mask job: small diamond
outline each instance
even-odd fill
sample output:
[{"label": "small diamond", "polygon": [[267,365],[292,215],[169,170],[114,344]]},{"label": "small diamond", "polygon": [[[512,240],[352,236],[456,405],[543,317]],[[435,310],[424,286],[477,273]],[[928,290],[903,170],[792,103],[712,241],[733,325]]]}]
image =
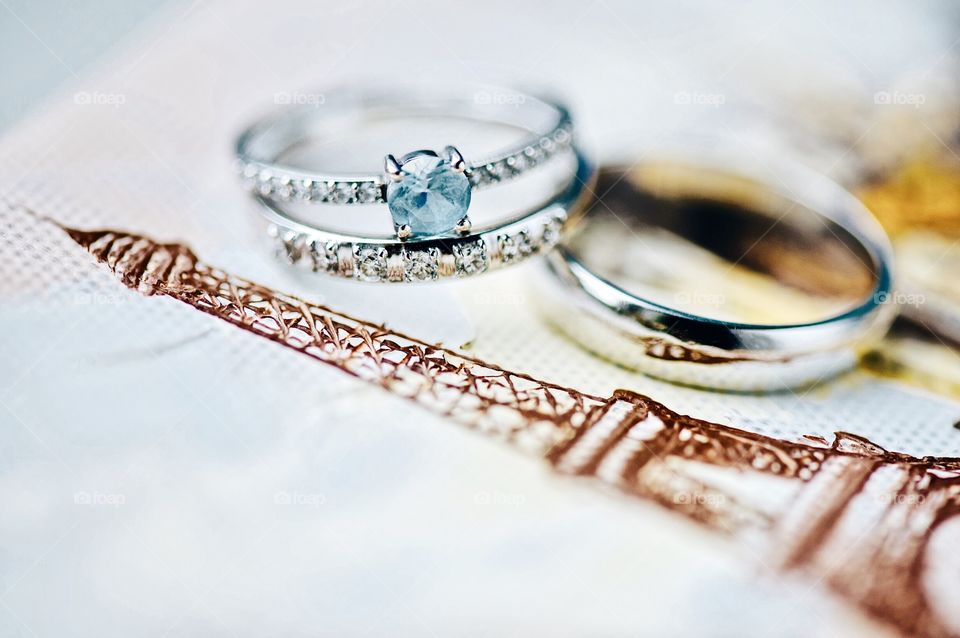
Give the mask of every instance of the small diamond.
[{"label": "small diamond", "polygon": [[504,170],[503,164],[499,163],[491,163],[484,166],[484,171],[488,177],[490,182],[496,182],[501,180]]},{"label": "small diamond", "polygon": [[556,144],[552,139],[548,138],[543,138],[540,142],[540,146],[543,151],[545,158],[548,158],[553,154],[556,149]]},{"label": "small diamond", "polygon": [[288,231],[281,234],[277,237],[277,244],[275,249],[275,253],[278,258],[290,264],[294,264],[299,260],[302,255],[303,249],[303,237],[297,233],[292,231]]},{"label": "small diamond", "polygon": [[312,201],[326,202],[330,201],[331,193],[333,189],[333,182],[315,182],[312,192]]},{"label": "small diamond", "polygon": [[542,235],[542,248],[551,247],[558,242],[562,228],[562,221],[558,219],[552,219],[544,224]]},{"label": "small diamond", "polygon": [[287,177],[278,178],[273,179],[273,191],[281,200],[288,201],[293,196],[293,187],[289,178]]},{"label": "small diamond", "polygon": [[246,191],[255,192],[258,188],[258,174],[259,170],[254,164],[245,164],[242,168],[242,182]]},{"label": "small diamond", "polygon": [[520,174],[532,166],[532,163],[524,153],[520,153],[508,159],[508,164],[515,174]]},{"label": "small diamond", "polygon": [[315,238],[309,244],[308,249],[312,264],[312,269],[317,272],[326,272],[335,271],[338,265],[337,244],[333,242],[324,242]]},{"label": "small diamond", "polygon": [[471,186],[475,187],[479,185],[484,185],[489,182],[489,178],[481,167],[478,167],[471,170],[468,174],[468,178]]},{"label": "small diamond", "polygon": [[381,246],[357,246],[354,248],[355,254],[356,270],[358,278],[365,281],[378,281],[385,280],[387,276],[387,252],[385,248]]},{"label": "small diamond", "polygon": [[534,166],[543,158],[543,154],[541,150],[537,147],[529,146],[524,149],[523,154],[527,161],[530,166]]},{"label": "small diamond", "polygon": [[256,179],[258,179],[257,190],[261,196],[269,196],[273,190],[272,179],[272,174],[268,171],[261,171]]},{"label": "small diamond", "polygon": [[309,201],[313,198],[314,180],[306,179],[294,181],[293,188],[295,198],[304,201]]},{"label": "small diamond", "polygon": [[488,266],[488,260],[485,242],[481,239],[473,242],[457,244],[453,245],[453,253],[455,258],[457,271],[461,276],[468,276],[484,272]]},{"label": "small diamond", "polygon": [[502,263],[509,263],[520,260],[528,256],[533,252],[534,248],[528,232],[524,230],[512,236],[504,235],[498,236],[498,241]]},{"label": "small diamond", "polygon": [[360,182],[357,192],[356,198],[358,203],[372,203],[377,201],[379,197],[380,191],[379,185],[374,182],[368,182]]},{"label": "small diamond", "polygon": [[404,265],[404,279],[409,282],[430,281],[434,280],[438,277],[440,251],[436,248],[431,248],[424,251],[410,251],[404,250],[402,254]]},{"label": "small diamond", "polygon": [[349,204],[355,202],[356,192],[356,184],[351,182],[335,182],[329,197],[330,203],[343,204]]}]

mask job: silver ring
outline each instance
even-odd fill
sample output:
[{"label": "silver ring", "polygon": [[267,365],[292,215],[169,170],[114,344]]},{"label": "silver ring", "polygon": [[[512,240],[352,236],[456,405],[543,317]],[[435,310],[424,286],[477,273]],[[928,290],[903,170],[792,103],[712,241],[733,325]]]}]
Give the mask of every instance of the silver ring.
[{"label": "silver ring", "polygon": [[[479,86],[450,95],[450,91],[392,91],[381,88],[335,91],[323,95],[322,104],[288,109],[256,122],[240,135],[236,144],[237,166],[247,188],[261,198],[279,202],[301,202],[332,205],[388,204],[398,239],[434,237],[470,233],[471,220],[468,214],[472,190],[514,179],[560,155],[567,155],[572,148],[573,130],[570,115],[563,105],[530,95]],[[344,116],[359,120],[414,117],[441,117],[493,123],[524,131],[518,141],[483,158],[466,158],[451,144],[440,150],[418,150],[396,155],[385,149],[379,158],[370,157],[370,165],[383,165],[383,171],[355,174],[311,170],[285,164],[285,155],[309,139],[320,136],[331,121]]]},{"label": "silver ring", "polygon": [[519,263],[534,255],[550,250],[560,239],[567,221],[581,213],[590,195],[589,187],[595,176],[595,168],[581,153],[576,151],[576,171],[563,190],[540,206],[512,214],[505,220],[486,227],[477,227],[456,236],[400,239],[394,237],[359,235],[327,230],[297,220],[278,204],[263,196],[255,196],[257,207],[268,223],[268,233],[275,243],[276,255],[285,261],[317,272],[361,281],[393,283],[425,282],[463,278]]},{"label": "silver ring", "polygon": [[[817,233],[825,234],[823,224],[833,223],[864,258],[859,261],[869,268],[872,291],[864,298],[859,298],[832,315],[822,319],[781,324],[743,323],[700,316],[631,292],[589,269],[580,253],[571,246],[577,241],[566,239],[545,260],[535,288],[547,319],[563,332],[588,349],[619,364],[667,380],[692,386],[735,391],[773,391],[813,384],[853,367],[861,348],[884,334],[896,311],[890,300],[892,251],[888,239],[869,211],[852,195],[829,179],[798,166],[779,162],[752,163],[721,155],[712,159],[650,161],[634,165],[630,171],[656,170],[664,166],[675,175],[684,175],[681,185],[666,186],[677,197],[684,188],[703,189],[714,196],[726,189],[756,207],[777,200],[815,214],[797,220],[811,236],[807,241],[818,242]],[[606,182],[619,183],[625,173],[602,168],[597,190],[604,193]],[[635,202],[617,208],[618,222],[625,216],[643,217]],[[611,240],[594,246],[610,259],[616,249]],[[595,204],[583,217],[588,221],[607,204]],[[724,228],[699,227],[699,231],[719,235]],[[653,182],[664,180],[659,172]],[[808,219],[820,215],[820,223]]]}]

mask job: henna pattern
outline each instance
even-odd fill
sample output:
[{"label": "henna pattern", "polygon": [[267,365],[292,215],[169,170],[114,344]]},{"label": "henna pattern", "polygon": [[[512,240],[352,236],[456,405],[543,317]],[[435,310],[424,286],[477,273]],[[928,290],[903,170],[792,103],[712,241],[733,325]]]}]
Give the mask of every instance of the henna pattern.
[{"label": "henna pattern", "polygon": [[[834,441],[789,442],[681,415],[646,397],[623,390],[606,399],[535,379],[246,281],[201,263],[186,245],[157,243],[145,237],[111,231],[65,230],[72,238],[113,271],[124,284],[147,294],[164,294],[243,329],[296,350],[468,425],[541,455],[559,472],[589,477],[664,506],[721,533],[761,545],[765,563],[808,573],[815,582],[821,581],[865,611],[904,632],[932,638],[960,635],[960,628],[938,608],[925,576],[937,557],[928,555],[933,535],[960,512],[960,459],[910,456],[887,451],[854,434],[837,433]],[[776,483],[779,501],[773,507],[714,478],[718,470],[734,482],[746,474]],[[960,574],[954,574],[953,590],[960,582]]]}]

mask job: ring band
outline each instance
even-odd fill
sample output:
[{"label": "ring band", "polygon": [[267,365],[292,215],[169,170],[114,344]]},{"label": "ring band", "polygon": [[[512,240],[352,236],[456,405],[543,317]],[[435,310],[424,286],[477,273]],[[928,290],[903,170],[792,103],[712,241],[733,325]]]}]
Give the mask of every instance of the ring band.
[{"label": "ring band", "polygon": [[[762,198],[775,198],[813,212],[843,229],[869,258],[873,284],[871,294],[844,311],[821,320],[786,324],[739,323],[700,316],[632,293],[590,270],[566,239],[545,259],[536,288],[548,321],[587,349],[620,364],[660,378],[692,386],[739,391],[763,391],[787,389],[812,384],[852,367],[856,362],[859,349],[885,332],[895,313],[894,306],[885,302],[890,298],[892,253],[888,238],[867,209],[850,193],[826,178],[796,165],[776,165],[776,181],[763,178],[770,174],[772,164],[752,165],[741,162],[734,173],[730,158],[719,157],[713,162],[665,162],[672,170],[688,171],[687,184],[723,184],[739,193],[750,192]],[[616,184],[622,171],[601,169],[601,190],[608,175]],[[656,169],[657,162],[647,162],[630,169],[642,171],[645,165]],[[642,214],[635,204],[627,214]],[[583,216],[588,221],[597,206]],[[609,244],[602,247],[606,253],[612,252]]]},{"label": "ring band", "polygon": [[381,236],[363,236],[325,230],[296,220],[274,202],[263,196],[254,197],[259,211],[269,224],[268,233],[275,243],[277,256],[291,264],[298,264],[316,272],[368,282],[425,282],[468,277],[519,263],[534,255],[548,251],[560,240],[565,224],[585,208],[596,168],[579,152],[575,152],[577,167],[575,173],[563,190],[541,206],[512,215],[507,220],[454,237],[438,237],[402,240]]},{"label": "ring band", "polygon": [[[526,94],[478,87],[457,97],[449,94],[394,92],[378,89],[326,93],[322,106],[287,109],[253,124],[239,136],[236,146],[238,169],[248,189],[259,197],[279,202],[299,202],[334,205],[388,204],[398,239],[468,234],[471,224],[468,212],[472,190],[512,180],[570,150],[573,138],[572,120],[565,106]],[[481,159],[467,159],[451,144],[440,150],[418,150],[396,155],[387,152],[376,159],[384,165],[382,173],[352,174],[308,170],[283,164],[283,155],[322,131],[324,124],[339,115],[371,120],[410,117],[445,117],[498,124],[525,131],[520,140]]]}]

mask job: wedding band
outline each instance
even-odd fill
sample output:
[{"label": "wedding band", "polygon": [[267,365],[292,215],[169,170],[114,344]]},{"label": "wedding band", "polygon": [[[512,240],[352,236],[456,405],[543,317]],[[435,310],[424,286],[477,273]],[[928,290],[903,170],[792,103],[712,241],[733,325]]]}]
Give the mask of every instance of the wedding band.
[{"label": "wedding band", "polygon": [[[236,147],[238,169],[248,189],[258,197],[276,202],[301,202],[332,205],[388,204],[397,239],[469,235],[472,223],[468,213],[472,191],[519,177],[561,155],[568,155],[572,146],[572,121],[565,106],[535,96],[485,87],[475,87],[457,94],[430,92],[391,91],[377,88],[324,93],[322,103],[284,110],[255,123],[240,135]],[[325,123],[338,116],[372,120],[412,117],[443,117],[495,124],[522,130],[524,134],[511,145],[480,158],[465,158],[455,146],[394,154],[398,149],[385,149],[379,158],[370,157],[370,166],[383,165],[383,171],[360,174],[314,171],[284,163],[285,154],[323,130]]]},{"label": "wedding band", "polygon": [[[896,312],[891,303],[891,247],[885,234],[871,214],[854,196],[828,179],[796,165],[779,162],[749,162],[722,155],[690,162],[689,157],[643,162],[627,170],[601,169],[597,192],[620,191],[594,204],[582,217],[596,233],[597,215],[613,215],[617,222],[645,216],[644,199],[634,191],[622,196],[627,174],[639,175],[648,170],[649,184],[666,192],[668,197],[730,198],[750,204],[751,211],[780,202],[785,211],[779,218],[771,211],[772,228],[797,210],[807,213],[792,221],[808,235],[806,247],[832,239],[826,229],[870,272],[856,299],[826,317],[815,320],[780,323],[756,323],[722,320],[690,312],[632,292],[590,269],[582,253],[590,248],[610,260],[617,260],[617,241],[630,242],[622,226],[609,221],[621,238],[598,241],[577,249],[577,237],[567,238],[545,259],[536,288],[546,317],[559,330],[589,350],[619,364],[667,380],[693,386],[734,391],[763,391],[787,389],[813,384],[852,367],[863,347],[882,336]],[[694,232],[716,236],[736,232],[729,228],[699,224]],[[783,253],[782,245],[769,255]]]},{"label": "wedding band", "polygon": [[510,214],[505,220],[455,236],[401,239],[387,236],[360,235],[325,229],[314,224],[306,224],[294,218],[280,205],[264,196],[254,196],[259,211],[268,223],[268,233],[275,243],[277,255],[288,263],[303,266],[312,271],[361,281],[398,283],[425,282],[468,277],[519,263],[534,255],[550,250],[560,239],[566,222],[584,209],[595,173],[593,166],[578,150],[575,154],[577,170],[562,190],[540,206]]}]

